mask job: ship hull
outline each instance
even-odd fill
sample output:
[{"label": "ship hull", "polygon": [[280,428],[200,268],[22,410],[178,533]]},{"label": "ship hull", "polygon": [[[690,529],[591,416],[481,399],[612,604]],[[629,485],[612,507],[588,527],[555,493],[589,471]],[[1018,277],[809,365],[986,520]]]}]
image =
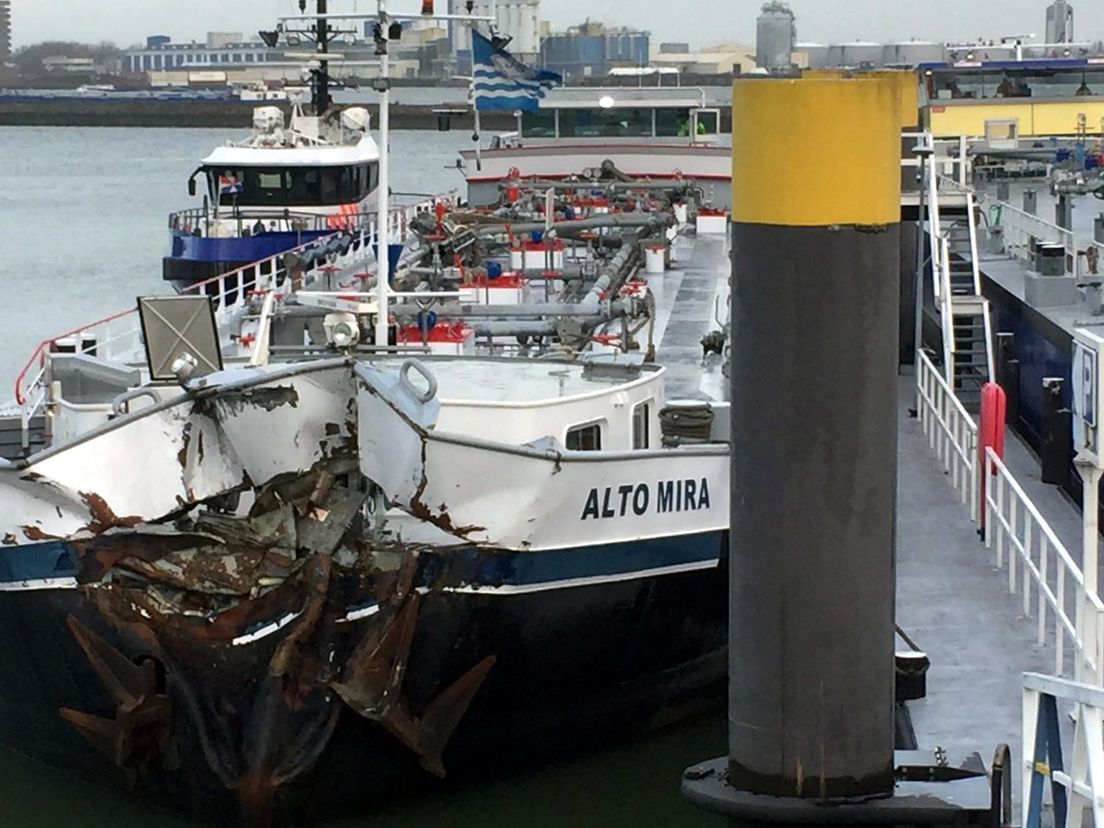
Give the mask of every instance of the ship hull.
[{"label": "ship hull", "polygon": [[162,260],[163,279],[180,291],[199,283],[270,258],[331,234],[333,230],[290,232],[267,232],[253,236],[238,236],[222,238],[196,236],[181,230],[172,230],[170,242],[170,254]]},{"label": "ship hull", "polygon": [[[446,783],[426,771],[429,761],[396,735],[395,720],[372,720],[329,688],[310,688],[289,704],[289,674],[272,667],[297,633],[297,624],[240,646],[216,650],[128,620],[93,588],[0,591],[0,622],[6,632],[0,667],[8,678],[0,688],[0,738],[6,746],[96,782],[133,790],[134,794],[186,814],[222,822],[239,818],[255,821],[309,820],[369,810],[399,796],[442,784],[464,784],[554,756],[569,755],[675,719],[724,697],[727,566],[716,563],[675,573],[572,580],[571,586],[505,584],[483,589],[422,588],[401,690],[403,709],[429,720],[435,699],[463,683],[475,665],[493,664],[475,687],[443,754]],[[117,705],[73,632],[74,620],[131,661],[156,660],[159,691],[172,702],[168,742],[145,762],[117,762],[58,712],[63,707],[118,721]],[[380,614],[344,624],[323,646],[340,661]],[[726,532],[691,539],[701,561],[724,554]],[[418,578],[425,584],[434,565],[433,583],[450,583],[441,564],[427,559]]]}]

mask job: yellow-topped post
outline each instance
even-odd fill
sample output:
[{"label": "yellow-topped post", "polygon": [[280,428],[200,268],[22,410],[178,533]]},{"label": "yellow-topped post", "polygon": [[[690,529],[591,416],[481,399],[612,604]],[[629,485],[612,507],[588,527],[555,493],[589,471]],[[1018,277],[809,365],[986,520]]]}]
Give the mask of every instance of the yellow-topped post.
[{"label": "yellow-topped post", "polygon": [[857,76],[853,78],[763,79],[736,81],[733,96],[733,183],[732,222],[813,227],[836,224],[891,224],[900,220],[900,96],[896,85],[882,78]]},{"label": "yellow-topped post", "polygon": [[[732,452],[730,557],[729,738],[725,813],[748,818],[787,821],[785,814],[854,819],[834,806],[893,795],[894,785],[894,566],[898,344],[901,91],[898,79],[859,74],[849,78],[739,79],[733,92],[733,159],[731,356]],[[683,791],[708,807],[711,794],[687,777]]]}]

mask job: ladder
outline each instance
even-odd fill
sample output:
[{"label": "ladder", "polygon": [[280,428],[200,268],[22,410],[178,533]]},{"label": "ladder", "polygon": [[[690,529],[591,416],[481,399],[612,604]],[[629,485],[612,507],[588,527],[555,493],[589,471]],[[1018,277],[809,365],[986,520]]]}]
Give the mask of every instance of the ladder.
[{"label": "ladder", "polygon": [[[990,303],[982,296],[978,249],[978,209],[973,191],[953,183],[941,182],[937,164],[931,163],[928,177],[928,212],[926,221],[931,251],[931,270],[934,298],[942,335],[943,367],[946,381],[967,408],[975,408],[980,404],[981,388],[995,377]],[[965,204],[953,208],[941,203],[941,196],[951,192]]]}]

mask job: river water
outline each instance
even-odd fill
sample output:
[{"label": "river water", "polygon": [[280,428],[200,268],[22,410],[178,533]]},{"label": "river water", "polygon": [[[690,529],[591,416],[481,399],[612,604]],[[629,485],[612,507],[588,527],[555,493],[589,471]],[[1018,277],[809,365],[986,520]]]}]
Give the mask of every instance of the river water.
[{"label": "river water", "polygon": [[[159,263],[167,245],[166,214],[192,205],[185,181],[210,149],[239,134],[218,130],[0,128],[0,285],[3,289],[3,358],[0,362],[0,400],[11,398],[14,378],[38,341],[133,305],[137,296],[164,292]],[[335,823],[329,828],[406,828],[414,826],[478,826],[484,828],[563,826],[666,826],[720,828],[725,822],[702,814],[683,801],[678,792],[681,771],[690,764],[725,753],[723,716],[713,715],[642,737],[633,742],[557,764],[520,771],[480,786],[448,789],[359,818]],[[91,786],[13,754],[0,752],[0,826],[173,828],[190,824],[171,815],[150,811],[117,793]],[[469,139],[465,133],[397,132],[392,135],[393,191],[438,192],[463,185],[454,165],[457,150]]]}]

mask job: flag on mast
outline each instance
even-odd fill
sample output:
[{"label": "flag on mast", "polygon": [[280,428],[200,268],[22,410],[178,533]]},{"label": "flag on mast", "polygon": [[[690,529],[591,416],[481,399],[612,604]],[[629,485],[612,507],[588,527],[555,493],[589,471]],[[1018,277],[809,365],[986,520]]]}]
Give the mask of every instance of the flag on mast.
[{"label": "flag on mast", "polygon": [[562,83],[562,76],[557,73],[527,66],[500,47],[495,46],[489,38],[473,30],[473,91],[477,110],[510,110],[537,111],[541,100],[549,90]]}]

